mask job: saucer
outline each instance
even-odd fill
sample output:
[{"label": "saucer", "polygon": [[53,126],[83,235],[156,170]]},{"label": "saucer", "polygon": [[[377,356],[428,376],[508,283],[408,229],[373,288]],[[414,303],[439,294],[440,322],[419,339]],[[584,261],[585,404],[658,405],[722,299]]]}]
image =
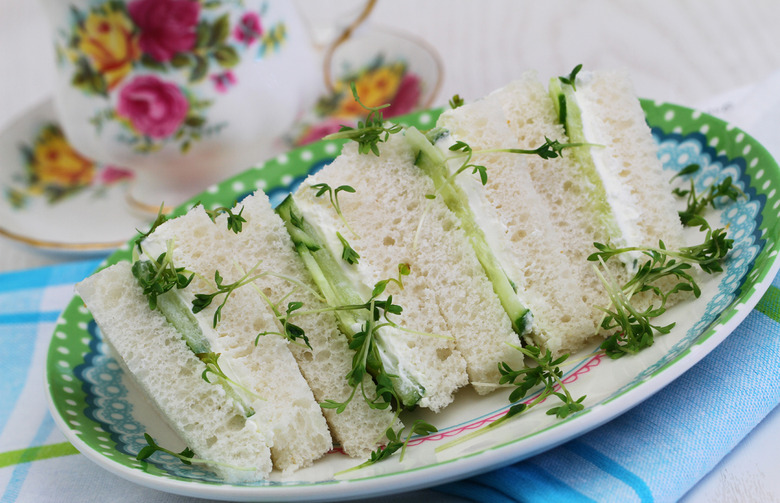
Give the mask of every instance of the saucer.
[{"label": "saucer", "polygon": [[[344,125],[353,127],[368,114],[368,108],[379,107],[384,118],[388,119],[430,108],[438,95],[443,75],[443,65],[437,51],[423,40],[410,34],[375,25],[369,25],[337,42],[326,51],[323,60],[323,76],[325,91],[319,97],[314,107],[300,120],[287,139],[287,148],[294,148],[309,144],[339,130]],[[355,101],[350,85],[354,84],[363,106]]]},{"label": "saucer", "polygon": [[120,168],[100,164],[82,156],[69,145],[58,123],[52,101],[48,100],[33,108],[10,124],[0,135],[0,235],[20,243],[53,252],[88,254],[104,254],[120,246],[135,229],[147,226],[147,218],[129,212],[125,199],[128,184],[132,179],[132,174]]}]

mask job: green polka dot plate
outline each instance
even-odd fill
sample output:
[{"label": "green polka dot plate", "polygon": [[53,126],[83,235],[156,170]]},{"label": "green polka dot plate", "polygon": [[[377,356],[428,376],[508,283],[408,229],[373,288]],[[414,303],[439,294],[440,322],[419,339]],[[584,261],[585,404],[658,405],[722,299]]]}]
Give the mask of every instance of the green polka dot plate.
[{"label": "green polka dot plate", "polygon": [[[402,462],[396,456],[367,468],[336,476],[337,472],[361,463],[334,450],[312,466],[290,474],[273,473],[270,480],[244,485],[225,485],[203,466],[185,465],[173,457],[158,453],[142,463],[134,457],[145,444],[143,433],[148,431],[161,444],[180,451],[183,447],[107,351],[96,325],[78,297],[73,299],[59,320],[49,351],[46,369],[50,407],[55,420],[71,442],[87,457],[115,474],[148,487],[179,494],[235,501],[292,501],[341,500],[378,495],[435,485],[514,462],[552,447],[603,424],[658,391],[706,355],[744,319],[770,285],[780,265],[777,258],[780,170],[767,151],[747,134],[718,119],[674,104],[642,101],[660,156],[669,177],[692,163],[701,166],[693,179],[698,192],[730,176],[743,195],[737,201],[714,208],[706,216],[716,227],[726,227],[735,244],[721,273],[701,280],[702,297],[669,310],[660,321],[677,323],[673,330],[639,355],[611,361],[593,348],[572,357],[563,377],[574,397],[587,394],[586,409],[561,421],[535,409],[485,434],[447,448],[442,447],[503,416],[508,408],[507,393],[497,392],[483,398],[463,389],[453,404],[437,415],[416,411],[407,419],[423,418],[439,427],[438,433],[413,438]],[[276,204],[310,173],[331,161],[339,152],[340,142],[322,141],[289,152],[214,186],[176,211],[181,214],[196,200],[208,207],[226,206],[257,189],[263,189]],[[404,120],[422,129],[430,128],[439,113],[435,110],[414,114]],[[129,245],[109,257],[108,263],[129,259]],[[700,240],[697,229],[692,229],[691,242]]]}]

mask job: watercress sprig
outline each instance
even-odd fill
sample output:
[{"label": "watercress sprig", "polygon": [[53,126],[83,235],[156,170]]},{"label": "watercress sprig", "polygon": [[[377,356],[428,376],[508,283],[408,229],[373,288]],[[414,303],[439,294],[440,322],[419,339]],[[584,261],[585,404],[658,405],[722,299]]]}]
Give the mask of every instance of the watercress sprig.
[{"label": "watercress sprig", "polygon": [[342,252],[341,258],[348,263],[352,265],[359,263],[360,255],[354,250],[346,239],[342,236],[340,232],[337,232],[336,234],[343,247]]},{"label": "watercress sprig", "polygon": [[343,185],[339,186],[334,189],[327,183],[319,183],[311,186],[311,188],[317,191],[314,197],[320,197],[326,193],[328,194],[332,206],[341,220],[347,228],[353,235],[358,236],[351,228],[345,218],[341,210],[338,196],[339,192],[355,193],[356,191],[351,185]]},{"label": "watercress sprig", "polygon": [[185,449],[178,453],[175,452],[160,446],[155,441],[148,433],[144,433],[144,437],[148,445],[142,448],[138,453],[136,458],[139,462],[147,459],[157,452],[162,452],[170,455],[178,459],[185,465],[190,465],[193,463],[195,454],[189,447],[185,447]]},{"label": "watercress sprig", "polygon": [[219,466],[235,470],[248,471],[253,471],[257,468],[249,467],[242,467],[195,457],[194,451],[188,447],[178,453],[157,444],[153,437],[147,433],[144,433],[144,438],[148,444],[140,450],[136,457],[137,461],[145,461],[157,452],[162,452],[172,456],[186,465],[198,464],[202,465]]},{"label": "watercress sprig", "polygon": [[[545,142],[538,147],[533,149],[507,148],[500,148],[473,150],[466,142],[459,140],[449,147],[449,151],[457,153],[461,156],[465,156],[465,159],[459,168],[448,178],[447,183],[469,168],[472,168],[472,174],[479,174],[482,185],[486,185],[488,180],[487,169],[484,165],[473,164],[469,163],[475,154],[504,153],[536,155],[544,159],[550,159],[561,157],[563,149],[585,146],[598,146],[593,144],[581,143],[565,143],[545,137]],[[453,156],[446,160],[456,159],[459,156]]]},{"label": "watercress sprig", "polygon": [[[587,397],[584,395],[575,400],[563,383],[563,373],[560,367],[568,358],[568,353],[554,359],[550,350],[546,350],[543,355],[540,347],[529,345],[524,347],[512,346],[534,362],[534,366],[525,366],[518,370],[514,370],[505,361],[499,364],[500,379],[498,384],[512,384],[517,387],[510,394],[509,398],[510,402],[517,402],[510,409],[507,415],[511,417],[524,411],[542,402],[551,396],[555,396],[563,403],[559,406],[548,409],[546,413],[562,419],[574,412],[584,409],[583,401]],[[543,388],[539,396],[529,403],[519,403],[532,389],[543,384]]]},{"label": "watercress sprig", "polygon": [[400,428],[396,432],[390,426],[385,433],[389,441],[386,445],[382,446],[371,452],[369,459],[361,464],[345,470],[336,473],[335,475],[339,475],[361,469],[370,466],[390,457],[399,450],[401,451],[399,461],[403,461],[404,454],[407,446],[414,435],[423,436],[439,431],[436,427],[422,420],[416,420],[409,429],[408,433],[404,433],[405,428]]},{"label": "watercress sprig", "polygon": [[213,223],[219,215],[223,213],[227,213],[227,218],[226,222],[227,228],[237,234],[241,232],[243,228],[243,223],[247,222],[245,218],[242,215],[244,207],[236,214],[233,213],[233,208],[221,206],[212,210],[205,210]]},{"label": "watercress sprig", "polygon": [[[657,325],[650,321],[665,312],[668,298],[677,292],[690,291],[697,299],[702,291],[689,270],[696,264],[707,274],[723,271],[721,263],[733,246],[733,240],[727,238],[725,229],[713,229],[703,217],[696,215],[688,223],[699,225],[701,231],[706,231],[704,242],[699,245],[683,247],[678,250],[668,250],[662,240],[657,247],[632,247],[614,248],[601,243],[593,243],[598,251],[588,256],[588,260],[601,263],[601,270],[594,268],[610,298],[612,308],[600,308],[605,314],[601,327],[607,330],[616,330],[604,340],[601,346],[611,358],[619,358],[627,354],[634,354],[652,345],[656,334],[668,334],[675,324]],[[638,251],[649,258],[625,285],[620,286],[604,265],[607,260],[622,253]],[[659,302],[656,306],[653,302],[643,310],[637,309],[631,302],[633,295],[650,291]],[[675,283],[663,290],[660,285],[663,278],[673,278]]]},{"label": "watercress sprig", "polygon": [[221,313],[231,294],[237,289],[245,285],[251,283],[264,275],[262,274],[251,276],[259,266],[260,261],[237,281],[229,284],[223,284],[224,279],[219,272],[219,270],[215,270],[214,279],[216,287],[216,291],[209,293],[196,293],[192,303],[192,313],[198,313],[210,305],[216,296],[224,294],[222,302],[215,311],[213,318],[213,326],[215,329],[221,318]]},{"label": "watercress sprig", "polygon": [[[695,216],[690,220],[690,224],[698,225],[700,230],[706,233],[703,242],[698,245],[682,247],[678,250],[668,250],[661,240],[658,247],[641,247],[637,246],[614,248],[609,245],[596,242],[594,245],[598,251],[593,253],[588,257],[588,261],[606,261],[613,257],[623,253],[640,251],[652,259],[660,261],[670,257],[675,258],[690,264],[697,264],[705,273],[722,272],[721,263],[733,246],[734,240],[728,238],[725,228],[712,229],[710,225],[703,217]],[[640,277],[639,273],[634,277]]]},{"label": "watercress sprig", "polygon": [[[700,225],[697,220],[708,206],[714,208],[716,207],[716,201],[724,199],[732,201],[736,201],[745,194],[738,186],[734,185],[732,177],[728,176],[720,182],[710,185],[703,194],[697,194],[695,188],[694,179],[690,179],[690,189],[673,188],[672,192],[676,195],[682,197],[687,197],[686,202],[686,208],[678,212],[681,221],[683,225],[688,226]],[[696,164],[690,164],[677,173],[671,180],[680,176],[693,175],[700,169],[700,165]]]},{"label": "watercress sprig", "polygon": [[150,236],[158,227],[168,220],[168,218],[164,212],[164,203],[161,203],[157,214],[155,219],[150,226],[150,228],[145,232],[141,232],[140,230],[136,229],[139,235],[134,242],[134,247],[139,248],[143,240]]},{"label": "watercress sprig", "polygon": [[187,276],[185,267],[176,267],[173,262],[173,241],[168,241],[167,246],[167,251],[160,254],[156,259],[138,260],[132,264],[131,271],[148,300],[150,309],[156,309],[158,296],[175,288],[182,289],[187,287],[194,278],[194,273]]},{"label": "watercress sprig", "polygon": [[[629,281],[630,285],[620,287],[601,261],[603,270],[595,269],[596,273],[607,291],[611,302],[611,308],[599,308],[606,314],[600,326],[606,330],[616,330],[604,340],[600,346],[610,358],[616,359],[629,354],[635,354],[652,345],[656,334],[668,334],[676,324],[661,325],[653,324],[652,320],[665,312],[668,298],[674,293],[682,291],[692,291],[695,297],[700,296],[700,289],[688,271],[692,265],[679,262],[673,259],[669,260],[667,255],[661,252],[654,251],[646,253],[652,258],[639,268],[637,275]],[[660,301],[657,305],[653,303],[643,310],[637,309],[631,302],[633,294],[651,290]],[[654,280],[675,276],[678,281],[669,289],[665,291],[655,284]]]},{"label": "watercress sprig", "polygon": [[358,121],[357,126],[353,127],[342,125],[339,131],[325,137],[325,139],[348,139],[356,141],[359,145],[358,150],[361,154],[366,154],[370,152],[377,156],[380,155],[378,144],[387,141],[390,135],[402,131],[403,127],[399,124],[389,123],[385,123],[381,110],[391,105],[387,104],[374,107],[369,107],[364,104],[358,95],[355,83],[351,81],[350,86],[352,94],[355,100],[364,110],[369,111],[365,121]]},{"label": "watercress sprig", "polygon": [[576,76],[581,70],[583,66],[582,64],[577,64],[573,69],[568,76],[559,76],[558,78],[563,84],[570,85],[572,89],[576,91]]},{"label": "watercress sprig", "polygon": [[280,332],[268,331],[262,332],[257,335],[255,339],[255,346],[258,345],[260,337],[267,335],[278,335],[288,340],[293,343],[297,343],[300,338],[308,348],[312,349],[310,342],[303,328],[295,324],[290,321],[295,311],[300,310],[303,306],[303,302],[295,301],[288,302],[287,308],[285,312],[281,313],[276,305],[269,301],[269,305],[280,322],[282,327]]},{"label": "watercress sprig", "polygon": [[449,105],[451,109],[456,109],[464,105],[465,103],[464,99],[458,94],[455,94],[449,101]]},{"label": "watercress sprig", "polygon": [[[501,375],[499,385],[512,385],[516,388],[509,394],[509,401],[513,403],[508,410],[506,414],[495,421],[469,434],[460,437],[437,448],[436,452],[446,449],[481,435],[503,424],[513,417],[529,410],[544,402],[547,398],[554,397],[558,398],[561,404],[550,408],[546,411],[546,415],[554,415],[560,419],[564,419],[573,413],[584,409],[585,394],[575,400],[563,382],[563,372],[559,367],[569,358],[567,354],[554,359],[549,349],[544,352],[537,346],[528,345],[524,347],[511,345],[515,349],[531,360],[534,365],[526,365],[517,371],[505,362],[499,363],[498,368]],[[527,402],[521,402],[531,391],[540,385],[541,389],[536,397]]]},{"label": "watercress sprig", "polygon": [[[385,327],[390,327],[419,335],[445,337],[416,331],[403,327],[391,319],[389,315],[402,315],[403,307],[394,303],[392,294],[380,299],[389,284],[393,283],[403,289],[403,277],[411,272],[408,264],[403,263],[398,265],[399,277],[379,281],[374,286],[371,296],[367,303],[332,307],[319,311],[359,311],[366,310],[370,313],[359,330],[353,334],[349,343],[349,348],[355,351],[352,362],[352,366],[346,377],[352,392],[348,398],[342,402],[329,399],[324,401],[321,406],[327,409],[336,409],[337,414],[343,412],[353,398],[359,387],[366,402],[373,408],[384,409],[394,404],[398,410],[402,403],[393,386],[392,376],[384,372],[376,340],[377,331]],[[363,380],[366,375],[372,375],[376,383],[376,399],[369,399],[363,388]]]}]

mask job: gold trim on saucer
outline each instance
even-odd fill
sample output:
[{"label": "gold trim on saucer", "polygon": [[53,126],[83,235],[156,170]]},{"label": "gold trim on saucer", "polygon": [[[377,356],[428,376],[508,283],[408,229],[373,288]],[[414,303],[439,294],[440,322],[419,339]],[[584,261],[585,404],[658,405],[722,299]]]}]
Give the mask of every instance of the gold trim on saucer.
[{"label": "gold trim on saucer", "polygon": [[99,243],[67,243],[35,239],[11,232],[0,227],[0,235],[27,245],[50,250],[88,251],[110,251],[124,245],[129,240],[123,240],[115,242]]},{"label": "gold trim on saucer", "polygon": [[125,194],[125,198],[126,202],[130,208],[145,215],[156,216],[160,211],[162,206],[162,214],[167,215],[175,209],[174,206],[161,205],[154,206],[138,200],[132,194],[132,186],[128,188]]}]

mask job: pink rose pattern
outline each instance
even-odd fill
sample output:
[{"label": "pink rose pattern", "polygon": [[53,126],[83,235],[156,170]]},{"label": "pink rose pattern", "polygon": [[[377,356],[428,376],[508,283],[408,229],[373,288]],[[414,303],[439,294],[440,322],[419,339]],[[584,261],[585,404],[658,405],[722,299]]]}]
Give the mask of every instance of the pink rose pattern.
[{"label": "pink rose pattern", "polygon": [[[418,107],[422,94],[422,81],[416,74],[406,72],[402,78],[395,95],[387,107],[383,109],[383,117],[390,118],[410,113]],[[294,146],[302,146],[320,140],[328,135],[339,131],[342,125],[353,127],[358,120],[350,121],[340,118],[334,118],[327,115],[331,112],[325,107],[319,107],[317,111],[322,120],[311,124],[305,124],[291,141]],[[325,97],[320,99],[327,104],[333,97]]]},{"label": "pink rose pattern", "polygon": [[176,132],[186,117],[189,107],[189,103],[179,87],[174,84],[164,81],[153,75],[137,76],[120,90],[116,114],[129,120],[137,131],[152,138],[165,138]]},{"label": "pink rose pattern", "polygon": [[250,12],[243,15],[240,21],[236,26],[234,30],[234,37],[240,42],[248,45],[263,35],[263,29],[259,15]]},{"label": "pink rose pattern", "polygon": [[342,125],[347,126],[354,127],[356,123],[334,118],[328,118],[320,122],[307,127],[301,136],[295,140],[295,146],[302,146],[319,140],[330,134],[338,132]]},{"label": "pink rose pattern", "polygon": [[143,52],[148,54],[159,62],[169,62],[177,52],[189,52],[194,48],[196,40],[196,28],[200,12],[200,5],[197,1],[185,0],[138,0],[128,4],[128,13],[140,31],[139,43]]},{"label": "pink rose pattern", "polygon": [[[238,83],[236,73],[232,70],[240,61],[244,52],[259,41],[261,48],[253,58],[258,59],[266,56],[265,45],[281,43],[286,37],[285,22],[279,21],[265,31],[260,13],[244,11],[232,27],[229,13],[219,12],[221,3],[193,0],[134,0],[127,4],[125,14],[135,27],[141,52],[140,59],[133,61],[134,69],[143,68],[149,73],[124,78],[117,87],[117,108],[98,112],[92,119],[97,128],[101,128],[104,121],[119,120],[121,127],[131,135],[121,137],[138,152],[152,152],[166,142],[177,143],[182,152],[188,151],[193,142],[221,130],[225,124],[211,124],[204,112],[213,102],[196,96],[196,85],[203,81],[210,83],[217,92],[226,93]],[[180,85],[170,80],[164,80],[166,74],[175,73],[186,75],[187,85]]]},{"label": "pink rose pattern", "polygon": [[408,73],[403,76],[396,94],[389,106],[383,110],[385,117],[393,117],[412,112],[419,102],[422,92],[420,78],[416,75]]},{"label": "pink rose pattern", "polygon": [[217,91],[221,93],[228,92],[229,88],[236,84],[237,80],[234,73],[231,70],[226,72],[212,75],[211,78]]},{"label": "pink rose pattern", "polygon": [[125,169],[115,166],[107,165],[106,167],[97,173],[97,181],[102,184],[107,185],[126,180],[129,180],[133,178],[133,173]]}]

